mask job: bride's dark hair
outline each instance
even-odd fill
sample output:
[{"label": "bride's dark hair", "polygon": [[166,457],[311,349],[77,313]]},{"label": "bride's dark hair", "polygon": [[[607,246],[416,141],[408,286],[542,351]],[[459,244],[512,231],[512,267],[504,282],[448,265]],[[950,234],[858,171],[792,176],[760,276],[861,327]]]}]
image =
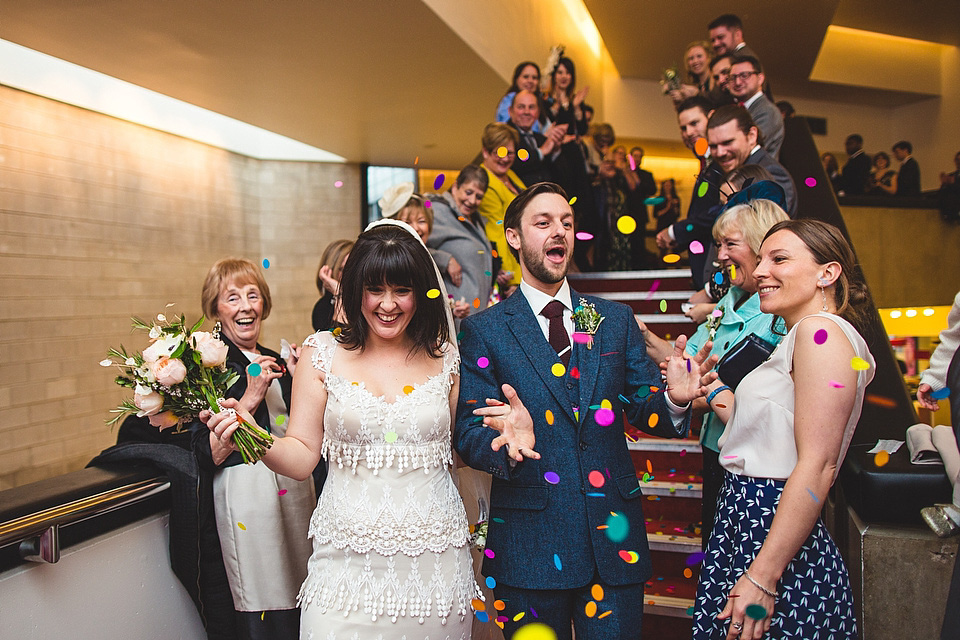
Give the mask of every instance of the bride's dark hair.
[{"label": "bride's dark hair", "polygon": [[416,306],[413,317],[407,326],[406,333],[414,342],[412,352],[421,350],[436,358],[442,355],[442,345],[450,340],[445,307],[447,301],[441,296],[429,297],[427,293],[434,289],[439,293],[434,263],[428,252],[410,232],[396,225],[380,225],[360,234],[344,266],[341,283],[341,300],[347,323],[336,339],[349,350],[364,349],[369,333],[369,326],[362,314],[364,288],[388,285],[410,287],[414,293]]}]

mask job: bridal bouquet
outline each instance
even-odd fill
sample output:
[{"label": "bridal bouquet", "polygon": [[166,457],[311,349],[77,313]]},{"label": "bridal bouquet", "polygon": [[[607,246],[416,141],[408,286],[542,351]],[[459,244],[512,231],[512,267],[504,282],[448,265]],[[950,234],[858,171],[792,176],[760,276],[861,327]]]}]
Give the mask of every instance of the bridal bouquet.
[{"label": "bridal bouquet", "polygon": [[[117,384],[134,390],[133,398],[125,400],[110,412],[118,414],[106,423],[113,426],[126,416],[133,413],[140,417],[148,417],[150,424],[162,430],[174,427],[179,431],[185,423],[195,418],[202,410],[221,411],[219,401],[240,376],[225,366],[228,348],[220,339],[217,329],[212,333],[200,331],[204,318],[188,329],[182,315],[170,322],[160,313],[153,324],[137,318],[132,319],[133,329],[148,331],[151,345],[142,351],[129,354],[123,346],[108,351],[108,357],[99,363],[104,367],[117,366],[122,373],[114,380]],[[232,437],[245,462],[249,464],[258,461],[274,441],[272,436],[266,431],[238,417],[240,425]]]}]

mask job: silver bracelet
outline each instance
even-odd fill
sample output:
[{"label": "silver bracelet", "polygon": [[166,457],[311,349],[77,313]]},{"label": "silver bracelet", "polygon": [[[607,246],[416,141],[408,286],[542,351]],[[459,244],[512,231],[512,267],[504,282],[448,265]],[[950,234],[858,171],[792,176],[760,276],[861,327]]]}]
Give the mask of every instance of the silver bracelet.
[{"label": "silver bracelet", "polygon": [[778,596],[777,592],[771,591],[766,588],[758,582],[751,576],[747,570],[745,570],[743,575],[755,586],[759,589],[765,594],[773,598],[777,598]]}]

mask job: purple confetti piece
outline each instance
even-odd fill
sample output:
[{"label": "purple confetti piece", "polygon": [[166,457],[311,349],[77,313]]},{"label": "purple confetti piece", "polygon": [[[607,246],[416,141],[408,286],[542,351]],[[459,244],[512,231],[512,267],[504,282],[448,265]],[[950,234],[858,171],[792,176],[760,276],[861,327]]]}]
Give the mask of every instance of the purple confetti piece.
[{"label": "purple confetti piece", "polygon": [[820,329],[815,332],[814,338],[814,342],[819,345],[824,344],[828,338],[828,332],[824,329]]},{"label": "purple confetti piece", "polygon": [[552,471],[544,472],[544,478],[548,483],[553,484],[559,484],[560,478],[558,474]]},{"label": "purple confetti piece", "polygon": [[445,177],[443,173],[440,173],[436,178],[434,184],[434,190],[439,190],[444,183]]}]

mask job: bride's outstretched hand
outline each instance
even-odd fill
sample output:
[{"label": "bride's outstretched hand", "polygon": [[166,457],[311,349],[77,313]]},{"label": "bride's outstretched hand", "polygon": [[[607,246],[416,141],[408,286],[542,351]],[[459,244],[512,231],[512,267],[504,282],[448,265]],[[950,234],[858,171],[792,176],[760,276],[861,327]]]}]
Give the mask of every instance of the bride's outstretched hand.
[{"label": "bride's outstretched hand", "polygon": [[676,340],[673,354],[665,361],[667,386],[670,400],[679,406],[683,406],[695,399],[707,393],[706,386],[716,379],[717,374],[712,371],[718,360],[717,355],[709,356],[713,343],[707,341],[693,358],[688,358],[684,351],[687,341],[686,336],[680,335]]},{"label": "bride's outstretched hand", "polygon": [[496,430],[501,433],[492,441],[491,446],[494,451],[498,451],[502,446],[507,445],[507,453],[510,457],[519,462],[526,458],[539,459],[541,455],[532,448],[536,445],[532,418],[512,387],[508,384],[502,384],[502,391],[507,400],[506,404],[493,400],[487,399],[488,406],[473,410],[475,415],[482,416],[484,425]]}]

